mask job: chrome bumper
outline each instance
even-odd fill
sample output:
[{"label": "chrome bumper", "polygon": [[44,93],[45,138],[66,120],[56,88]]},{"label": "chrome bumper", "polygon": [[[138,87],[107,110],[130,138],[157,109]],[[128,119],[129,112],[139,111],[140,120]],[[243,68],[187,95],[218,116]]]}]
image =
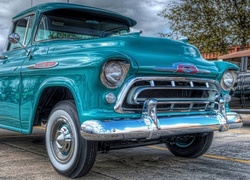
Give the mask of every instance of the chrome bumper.
[{"label": "chrome bumper", "polygon": [[242,118],[237,113],[229,112],[225,114],[219,113],[212,115],[195,115],[185,116],[163,117],[157,117],[156,108],[157,102],[153,100],[148,100],[144,105],[142,113],[142,117],[139,119],[108,120],[88,120],[81,124],[81,134],[83,138],[87,140],[100,141],[122,140],[137,139],[157,139],[161,137],[197,133],[203,133],[217,131],[225,131],[229,129],[240,128],[243,124]]},{"label": "chrome bumper", "polygon": [[[141,138],[154,139],[161,137],[177,135],[187,134],[208,132],[217,131],[223,131],[229,129],[240,128],[243,124],[241,117],[236,113],[227,113],[227,123],[223,123],[224,119],[225,120],[221,114],[215,115],[203,115],[195,116],[159,118],[160,129],[150,120],[146,118],[142,118],[135,120],[127,119],[129,120],[104,120],[106,121],[93,120],[85,121],[81,126],[81,134],[84,139],[88,140],[101,141],[120,140],[137,139]],[[227,127],[227,129],[224,128]]]}]

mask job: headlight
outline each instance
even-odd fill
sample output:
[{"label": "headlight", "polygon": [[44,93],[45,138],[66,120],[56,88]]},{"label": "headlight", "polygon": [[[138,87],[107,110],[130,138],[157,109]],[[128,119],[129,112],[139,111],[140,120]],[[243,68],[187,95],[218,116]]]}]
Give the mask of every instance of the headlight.
[{"label": "headlight", "polygon": [[236,71],[231,70],[227,70],[223,75],[221,81],[221,86],[224,90],[228,91],[232,89],[233,88],[236,81],[237,75],[236,76]]},{"label": "headlight", "polygon": [[102,71],[100,77],[101,81],[106,87],[114,89],[115,88],[119,87],[123,82],[126,76],[130,66],[128,62],[127,61],[117,60],[113,60],[109,61],[103,66]]}]

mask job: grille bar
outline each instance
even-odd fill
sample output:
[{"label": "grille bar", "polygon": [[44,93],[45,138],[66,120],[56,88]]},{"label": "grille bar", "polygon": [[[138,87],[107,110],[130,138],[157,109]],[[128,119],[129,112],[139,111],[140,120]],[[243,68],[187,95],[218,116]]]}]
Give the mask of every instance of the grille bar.
[{"label": "grille bar", "polygon": [[[149,98],[152,98],[156,99],[158,101],[177,100],[181,98],[188,101],[190,100],[212,100],[210,99],[208,98],[213,98],[214,101],[214,96],[212,97],[208,96],[210,92],[217,93],[217,89],[213,88],[194,88],[182,87],[184,86],[177,88],[179,87],[140,87],[142,86],[138,87],[132,88],[128,95],[127,99],[127,103],[130,104],[139,104],[140,101],[144,101]],[[177,91],[177,93],[173,93],[170,91]],[[188,98],[192,95],[192,99]],[[199,95],[202,94],[202,96]],[[149,96],[151,93],[150,97]]]},{"label": "grille bar", "polygon": [[[181,100],[177,101],[179,100],[173,101],[157,101],[157,104],[192,104],[190,103],[195,104],[200,104],[198,103],[203,104],[213,103],[215,101],[200,101],[188,100],[190,101],[184,100],[183,99]],[[144,104],[143,103],[145,100],[143,102],[142,100],[140,104]]]},{"label": "grille bar", "polygon": [[157,102],[157,112],[163,112],[194,111],[200,112],[201,111],[214,111],[217,107],[216,102],[217,98],[221,96],[221,89],[218,82],[213,80],[207,79],[187,78],[173,77],[175,78],[165,77],[138,77],[128,80],[125,84],[122,89],[122,90],[118,96],[116,105],[115,106],[115,111],[121,113],[128,113],[141,112],[143,104],[147,99],[155,99]]}]

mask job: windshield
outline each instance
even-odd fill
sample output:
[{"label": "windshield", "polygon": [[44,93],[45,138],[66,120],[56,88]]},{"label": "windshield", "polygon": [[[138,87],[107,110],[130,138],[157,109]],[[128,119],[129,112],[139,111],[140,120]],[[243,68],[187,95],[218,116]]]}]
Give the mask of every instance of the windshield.
[{"label": "windshield", "polygon": [[47,13],[42,15],[36,34],[35,41],[42,41],[56,39],[89,39],[107,37],[123,34],[129,33],[129,27],[125,23],[108,18],[103,17],[99,15],[92,14],[84,12],[70,10],[69,12],[60,10],[60,11]]}]

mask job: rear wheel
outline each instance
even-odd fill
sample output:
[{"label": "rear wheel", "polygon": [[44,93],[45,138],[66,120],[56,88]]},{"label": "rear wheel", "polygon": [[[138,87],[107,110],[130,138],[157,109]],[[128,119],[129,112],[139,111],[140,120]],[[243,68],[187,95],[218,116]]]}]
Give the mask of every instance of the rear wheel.
[{"label": "rear wheel", "polygon": [[180,137],[174,141],[168,142],[167,141],[166,145],[170,152],[176,156],[185,157],[195,158],[200,156],[202,155],[208,150],[212,143],[213,137],[213,132],[210,132],[210,133],[194,135],[192,135]]},{"label": "rear wheel", "polygon": [[49,158],[53,166],[57,172],[63,175],[68,177],[73,178],[79,177],[85,175],[89,172],[93,165],[95,161],[97,150],[97,142],[90,141],[84,140],[80,134],[80,126],[76,108],[72,101],[62,101],[57,104],[53,109],[48,120],[45,136],[46,142],[46,147]]}]

